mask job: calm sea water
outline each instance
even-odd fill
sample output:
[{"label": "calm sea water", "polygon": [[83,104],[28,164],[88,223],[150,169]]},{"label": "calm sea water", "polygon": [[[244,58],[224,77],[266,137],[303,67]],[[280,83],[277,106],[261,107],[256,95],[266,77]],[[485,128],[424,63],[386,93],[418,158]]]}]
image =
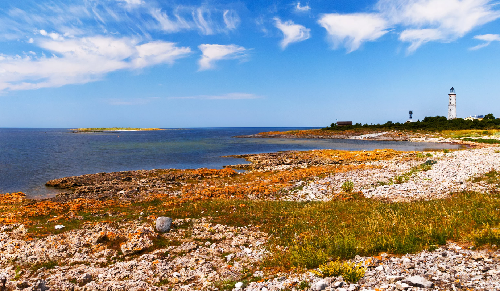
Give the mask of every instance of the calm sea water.
[{"label": "calm sea water", "polygon": [[102,172],[163,168],[221,168],[225,165],[241,163],[245,163],[244,159],[225,158],[221,156],[239,154],[273,152],[278,151],[319,149],[368,150],[386,148],[401,150],[417,150],[451,148],[459,148],[455,145],[428,143],[391,142],[349,140],[268,139],[244,138],[233,138],[233,136],[244,135],[273,130],[289,130],[293,128],[204,128],[177,130],[131,132],[74,133],[67,129],[0,129],[0,193],[21,191],[32,197],[46,197],[56,194],[57,190],[45,187],[45,182],[52,179],[70,176]]}]

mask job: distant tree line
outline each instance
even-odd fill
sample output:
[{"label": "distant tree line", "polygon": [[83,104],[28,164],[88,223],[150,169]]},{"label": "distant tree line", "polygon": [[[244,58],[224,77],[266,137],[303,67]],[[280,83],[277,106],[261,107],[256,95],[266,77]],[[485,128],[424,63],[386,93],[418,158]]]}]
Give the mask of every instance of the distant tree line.
[{"label": "distant tree line", "polygon": [[445,117],[441,116],[431,117],[426,117],[421,121],[401,123],[389,121],[384,124],[365,124],[357,123],[353,125],[342,126],[338,126],[334,123],[322,129],[325,130],[336,130],[340,131],[354,129],[364,129],[387,130],[426,130],[430,131],[451,130],[483,129],[491,129],[500,128],[500,119],[496,119],[491,113],[486,115],[482,120],[466,120],[459,118],[449,120]]}]

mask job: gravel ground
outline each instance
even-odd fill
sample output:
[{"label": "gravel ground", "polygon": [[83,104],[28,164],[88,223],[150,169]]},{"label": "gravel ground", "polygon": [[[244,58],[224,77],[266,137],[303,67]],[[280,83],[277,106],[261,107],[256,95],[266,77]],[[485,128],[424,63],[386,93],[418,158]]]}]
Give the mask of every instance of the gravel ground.
[{"label": "gravel ground", "polygon": [[[0,290],[2,290],[1,278],[7,278],[6,290],[171,290],[189,290],[193,289],[216,290],[215,283],[227,280],[237,280],[246,274],[266,253],[264,246],[267,240],[267,235],[251,227],[234,227],[210,223],[208,219],[178,219],[173,222],[174,228],[170,232],[162,234],[156,233],[150,223],[125,224],[118,227],[103,223],[34,240],[25,240],[26,230],[23,225],[10,225],[0,226]],[[166,246],[149,251],[151,246],[161,238]],[[58,261],[58,266],[49,266],[53,261]],[[15,266],[23,266],[22,272]],[[36,265],[44,267],[34,269]],[[121,245],[113,242],[124,242]],[[123,254],[118,253],[120,247]]]},{"label": "gravel ground", "polygon": [[404,173],[421,164],[427,160],[418,160],[400,161],[396,160],[378,161],[370,164],[379,168],[341,173],[308,183],[300,182],[296,184],[297,190],[286,196],[284,200],[311,201],[326,201],[331,199],[342,191],[341,186],[345,181],[351,181],[355,184],[353,191],[360,191],[368,198],[376,198],[394,201],[406,201],[422,199],[438,199],[447,197],[450,193],[465,190],[474,190],[478,191],[487,190],[486,186],[479,183],[473,183],[469,180],[478,175],[483,174],[493,169],[500,170],[500,147],[488,147],[484,148],[455,151],[449,153],[435,152],[428,159],[436,162],[429,170],[416,172],[404,183],[391,183],[391,178],[395,182],[395,177]]},{"label": "gravel ground", "polygon": [[[153,251],[146,252],[151,240],[158,236],[147,222],[116,228],[104,223],[32,241],[23,241],[26,231],[23,225],[4,226],[0,228],[0,288],[4,277],[6,283],[5,290],[203,290],[218,290],[221,282],[237,282],[248,275],[254,282],[238,285],[233,290],[261,291],[268,290],[300,290],[298,286],[312,290],[498,290],[500,286],[500,251],[473,250],[450,243],[437,249],[404,256],[381,255],[372,257],[356,257],[353,261],[363,264],[367,269],[364,277],[356,284],[347,283],[340,277],[323,278],[312,272],[300,274],[267,274],[252,267],[266,256],[265,246],[267,235],[250,227],[232,227],[210,223],[208,219],[174,220],[174,230],[160,236],[177,244]],[[129,237],[129,242],[135,240],[137,253],[121,256],[105,242],[114,237]],[[63,263],[60,267],[33,269],[26,269],[22,272],[17,271],[12,262],[46,263],[55,260]]]}]

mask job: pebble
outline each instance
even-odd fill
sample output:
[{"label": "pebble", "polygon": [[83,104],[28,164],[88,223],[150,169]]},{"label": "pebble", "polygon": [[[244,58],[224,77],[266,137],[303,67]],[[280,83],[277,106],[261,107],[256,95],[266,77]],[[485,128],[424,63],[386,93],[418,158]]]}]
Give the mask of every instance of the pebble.
[{"label": "pebble", "polygon": [[243,282],[238,282],[235,284],[235,288],[237,289],[241,289],[239,288],[243,287]]},{"label": "pebble", "polygon": [[433,283],[429,281],[425,278],[421,276],[412,276],[407,278],[403,281],[402,282],[414,287],[431,288],[433,285]]},{"label": "pebble", "polygon": [[325,290],[328,285],[325,280],[321,280],[317,282],[312,285],[311,290],[318,291]]}]

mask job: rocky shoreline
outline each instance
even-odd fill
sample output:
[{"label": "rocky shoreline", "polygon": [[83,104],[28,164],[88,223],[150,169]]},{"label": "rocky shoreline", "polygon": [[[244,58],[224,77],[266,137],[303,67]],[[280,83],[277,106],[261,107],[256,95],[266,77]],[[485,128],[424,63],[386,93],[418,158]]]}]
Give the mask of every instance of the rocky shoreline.
[{"label": "rocky shoreline", "polygon": [[[170,232],[163,233],[155,230],[155,217],[145,211],[115,222],[85,222],[82,227],[65,231],[63,218],[59,230],[50,235],[34,237],[25,223],[0,219],[0,290],[260,290],[498,290],[500,286],[500,252],[497,248],[477,250],[470,245],[450,242],[427,251],[399,256],[383,253],[376,256],[356,256],[353,261],[367,267],[364,277],[356,283],[348,283],[341,277],[324,277],[313,271],[282,272],[263,267],[261,263],[269,254],[268,241],[273,234],[262,232],[256,224],[238,227],[214,221],[211,217],[174,219]],[[246,173],[238,173],[231,169],[161,170],[102,173],[52,180],[46,184],[68,191],[46,201],[51,205],[91,199],[104,202],[115,201],[127,202],[161,198],[184,199],[187,195],[195,199],[212,199],[214,193],[230,199],[244,192],[244,199],[265,199],[289,201],[329,201],[343,195],[343,182],[352,181],[352,192],[360,193],[369,199],[377,199],[389,202],[441,199],[460,191],[496,191],[495,186],[473,178],[493,170],[500,171],[500,147],[482,146],[464,150],[421,153],[386,150],[355,152],[332,151],[286,152],[239,156],[249,160],[251,164],[229,166],[238,169],[245,169]],[[262,183],[255,191],[270,192],[265,196],[257,196],[250,184],[256,184],[255,177]],[[121,213],[107,213],[108,217],[120,217]],[[14,197],[11,204],[24,199]],[[80,220],[84,218],[72,215],[72,219]],[[237,190],[242,185],[247,185],[245,190]],[[24,205],[34,203],[27,200]]]},{"label": "rocky shoreline", "polygon": [[370,130],[356,131],[352,130],[342,131],[314,130],[296,130],[298,131],[282,132],[264,132],[250,135],[236,136],[238,138],[294,138],[317,139],[356,139],[367,140],[390,141],[409,141],[412,137],[419,136],[408,132],[394,131],[376,131]]}]

